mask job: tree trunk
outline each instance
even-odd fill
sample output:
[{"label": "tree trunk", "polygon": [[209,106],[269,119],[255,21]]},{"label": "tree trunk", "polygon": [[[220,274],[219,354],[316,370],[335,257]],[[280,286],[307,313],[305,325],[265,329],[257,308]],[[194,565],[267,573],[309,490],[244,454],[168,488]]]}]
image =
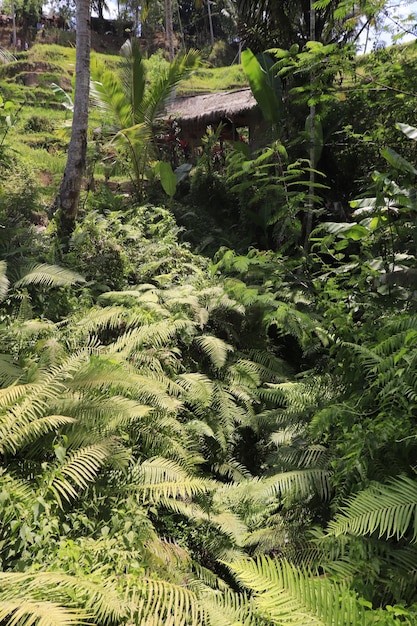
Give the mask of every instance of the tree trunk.
[{"label": "tree trunk", "polygon": [[[308,255],[310,248],[310,238],[313,222],[314,200],[313,200],[315,177],[315,170],[316,134],[315,130],[316,118],[316,108],[313,102],[310,106],[310,111],[309,115],[310,123],[309,133],[310,137],[310,144],[309,153],[310,163],[309,186],[309,197],[305,222],[304,247],[305,254]],[[315,42],[316,38],[315,30],[316,26],[316,18],[313,0],[310,0],[310,40]],[[311,69],[310,74],[311,97],[313,96],[314,84],[314,73]]]},{"label": "tree trunk", "polygon": [[165,0],[165,14],[166,36],[168,44],[169,56],[169,61],[172,62],[174,58],[174,45],[173,22],[172,0]]},{"label": "tree trunk", "polygon": [[64,249],[68,247],[69,239],[74,229],[83,177],[86,165],[87,136],[89,104],[90,60],[91,31],[90,26],[90,0],[77,0],[76,7],[76,69],[74,107],[72,129],[65,170],[56,202],[58,229],[58,236],[63,245]]},{"label": "tree trunk", "polygon": [[211,0],[207,0],[207,4],[208,16],[210,35],[210,41],[212,49],[214,45],[214,37],[213,24],[211,10],[211,6],[210,4]]}]

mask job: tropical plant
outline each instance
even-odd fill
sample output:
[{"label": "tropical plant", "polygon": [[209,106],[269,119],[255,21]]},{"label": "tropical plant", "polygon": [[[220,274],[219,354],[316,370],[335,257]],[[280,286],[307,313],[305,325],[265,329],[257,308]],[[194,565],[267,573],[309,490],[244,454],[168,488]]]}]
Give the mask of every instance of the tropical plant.
[{"label": "tropical plant", "polygon": [[109,114],[114,126],[109,128],[114,144],[125,152],[129,162],[130,171],[139,195],[143,196],[145,171],[150,159],[157,156],[154,141],[153,127],[158,117],[162,112],[167,101],[172,95],[178,83],[199,65],[199,55],[193,50],[177,56],[151,85],[147,86],[145,68],[138,42],[134,39],[126,42],[122,48],[122,61],[118,72],[107,69],[102,65],[97,66],[93,73],[92,94],[96,105]]},{"label": "tropical plant", "polygon": [[239,29],[241,36],[255,52],[261,52],[272,45],[278,45],[288,50],[292,44],[299,44],[302,48],[308,40],[320,41],[325,44],[336,43],[342,44],[357,37],[382,12],[386,9],[387,2],[380,3],[366,0],[358,3],[340,0],[318,0],[314,2],[302,0],[295,2],[285,1],[278,6],[269,0],[250,2],[246,0],[238,0],[237,5],[237,10],[239,17]]}]

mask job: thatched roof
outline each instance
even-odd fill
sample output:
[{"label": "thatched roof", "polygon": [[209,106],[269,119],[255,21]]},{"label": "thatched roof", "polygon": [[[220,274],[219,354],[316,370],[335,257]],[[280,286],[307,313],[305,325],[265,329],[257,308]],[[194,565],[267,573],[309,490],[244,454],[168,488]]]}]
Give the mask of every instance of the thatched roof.
[{"label": "thatched roof", "polygon": [[166,111],[166,115],[175,118],[180,122],[192,122],[207,125],[217,121],[222,118],[233,119],[254,109],[257,103],[249,88],[234,91],[213,93],[177,98],[167,105]]}]

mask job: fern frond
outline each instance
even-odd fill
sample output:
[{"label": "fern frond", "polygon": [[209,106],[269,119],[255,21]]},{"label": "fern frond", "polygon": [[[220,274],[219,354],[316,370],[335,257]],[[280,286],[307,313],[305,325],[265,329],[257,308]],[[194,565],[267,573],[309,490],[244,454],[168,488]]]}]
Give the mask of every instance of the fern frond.
[{"label": "fern frond", "polygon": [[129,354],[143,347],[159,348],[166,345],[178,334],[186,331],[192,327],[190,321],[185,319],[170,319],[145,325],[140,328],[134,329],[119,338],[116,343],[119,349],[123,348],[126,353]]},{"label": "fern frond", "polygon": [[[143,578],[140,582],[140,588],[132,598],[138,624],[155,624],[155,626],[162,624],[172,624],[172,626],[200,626],[204,621],[204,617],[202,609],[194,592],[190,591],[183,585],[176,585],[165,581],[148,578]],[[187,576],[184,573],[184,579],[186,583]]]},{"label": "fern frond", "polygon": [[219,338],[211,335],[200,335],[194,339],[194,340],[209,358],[214,368],[219,369],[225,365],[228,355],[228,353],[234,350],[232,346]]},{"label": "fern frond", "polygon": [[195,495],[205,493],[213,489],[213,482],[207,479],[197,478],[192,476],[178,464],[170,460],[162,458],[156,458],[144,462],[138,467],[135,473],[135,490],[141,493],[144,500],[148,499],[154,502],[156,502],[162,498],[166,499],[171,498],[180,498],[184,499],[191,498]]},{"label": "fern frond", "polygon": [[329,525],[328,530],[329,534],[337,536],[344,533],[350,533],[358,535],[366,535],[377,532],[379,537],[385,536],[389,538],[394,537],[398,540],[409,533],[412,541],[417,541],[417,482],[407,477],[403,476],[392,480],[387,484],[373,484],[368,488],[351,498],[348,503]]},{"label": "fern frond", "polygon": [[68,501],[77,497],[79,491],[87,488],[89,484],[95,480],[99,471],[108,460],[114,455],[117,446],[114,440],[110,439],[69,452],[62,463],[57,463],[45,474],[44,479],[47,491],[52,491],[61,506],[61,496]]},{"label": "fern frond", "polygon": [[0,582],[1,594],[9,599],[17,596],[42,600],[46,599],[59,604],[69,606],[74,605],[74,599],[77,606],[82,606],[85,612],[84,616],[92,617],[98,623],[104,623],[110,621],[119,621],[124,617],[126,610],[126,600],[119,595],[113,582],[106,580],[100,583],[85,578],[73,576],[59,572],[39,571],[34,573],[0,572]]},{"label": "fern frond", "polygon": [[71,417],[60,415],[48,415],[40,418],[31,420],[30,422],[17,424],[15,429],[9,429],[6,437],[0,437],[0,450],[3,454],[9,452],[15,453],[19,450],[32,443],[48,432],[52,432],[65,425],[74,424],[76,420]]},{"label": "fern frond", "polygon": [[281,518],[280,523],[272,524],[270,520],[268,520],[268,525],[251,532],[245,537],[244,545],[248,547],[252,547],[253,554],[258,555],[269,553],[276,551],[282,551],[288,540],[288,530],[285,526],[284,522]]},{"label": "fern frond", "polygon": [[6,274],[7,268],[7,264],[4,260],[0,260],[0,302],[5,299],[6,296],[8,292],[9,285],[9,281]]},{"label": "fern frond", "polygon": [[191,566],[191,558],[189,552],[174,542],[156,536],[155,538],[148,540],[144,543],[144,546],[152,560],[156,559],[167,565],[170,569],[174,570],[180,567]]},{"label": "fern frond", "polygon": [[266,623],[261,617],[256,610],[254,602],[248,594],[237,594],[230,590],[221,592],[206,594],[201,597],[200,601],[206,612],[211,626],[257,626],[266,625]]},{"label": "fern frond", "polygon": [[323,626],[355,626],[366,625],[366,615],[364,610],[345,587],[332,583],[329,579],[312,576],[296,568],[287,562],[272,559],[264,556],[253,560],[244,560],[227,565],[242,584],[254,593],[254,603],[261,614],[279,624],[290,624],[294,626],[306,626],[310,625]]},{"label": "fern frond", "polygon": [[55,265],[43,264],[35,264],[23,269],[24,275],[21,279],[14,283],[14,287],[22,287],[30,285],[59,286],[71,285],[78,282],[85,282],[85,279],[80,275],[70,270]]},{"label": "fern frond", "polygon": [[45,600],[32,600],[25,597],[18,597],[8,600],[0,600],[0,621],[7,626],[71,626],[75,624],[86,624],[89,616],[86,612],[79,609],[73,609],[64,607],[59,604]]},{"label": "fern frond", "polygon": [[94,334],[106,329],[113,330],[121,328],[128,329],[133,327],[140,326],[144,323],[149,323],[149,316],[143,312],[133,311],[127,311],[127,309],[121,306],[108,306],[103,308],[94,308],[86,315],[77,321],[75,329],[76,336]]},{"label": "fern frond", "polygon": [[237,461],[232,458],[219,464],[219,463],[213,465],[212,468],[215,473],[221,476],[225,476],[231,479],[236,483],[246,481],[252,477],[250,472],[247,468]]},{"label": "fern frond", "polygon": [[289,364],[283,359],[279,358],[265,350],[250,350],[248,354],[249,359],[257,364],[263,381],[267,381],[275,383],[285,382],[292,373]]},{"label": "fern frond", "polygon": [[15,382],[22,378],[24,374],[23,370],[15,363],[13,357],[8,354],[0,353],[0,384],[6,386],[10,385]]},{"label": "fern frond", "polygon": [[264,481],[263,497],[267,497],[275,494],[284,495],[287,493],[292,493],[299,497],[306,497],[316,492],[323,500],[329,499],[331,491],[329,480],[329,471],[316,468],[303,469],[295,470],[274,475]]},{"label": "fern frond", "polygon": [[228,373],[228,379],[231,384],[246,386],[250,388],[257,388],[261,383],[261,369],[258,364],[255,363],[246,359],[239,359],[237,362],[230,366]]},{"label": "fern frond", "polygon": [[185,400],[195,407],[201,407],[199,413],[200,415],[202,410],[210,405],[214,390],[212,381],[206,375],[196,372],[189,372],[191,373],[181,374],[176,381],[180,387],[182,387],[185,391]]}]

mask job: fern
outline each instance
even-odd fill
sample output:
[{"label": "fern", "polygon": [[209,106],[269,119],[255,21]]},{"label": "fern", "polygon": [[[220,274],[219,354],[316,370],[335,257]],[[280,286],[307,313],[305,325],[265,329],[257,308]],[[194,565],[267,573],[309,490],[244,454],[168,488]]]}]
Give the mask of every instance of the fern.
[{"label": "fern", "polygon": [[141,494],[144,500],[148,499],[155,503],[162,498],[178,498],[186,499],[192,497],[197,494],[203,494],[213,489],[213,483],[209,480],[190,476],[188,472],[178,464],[166,459],[156,458],[144,462],[134,470],[132,487]]},{"label": "fern", "polygon": [[143,578],[140,582],[140,588],[132,596],[131,602],[134,618],[136,623],[160,626],[160,624],[172,624],[172,626],[200,626],[204,621],[204,614],[195,594],[183,585],[176,585],[166,581],[149,578]]},{"label": "fern", "polygon": [[317,493],[323,500],[328,500],[330,496],[331,490],[328,470],[317,468],[308,468],[285,472],[271,476],[262,483],[265,485],[261,496],[266,497],[275,494],[279,494],[284,495],[288,493],[292,493],[298,497],[307,497],[313,493]]},{"label": "fern", "polygon": [[217,337],[209,335],[201,335],[203,336],[196,337],[194,341],[198,344],[205,354],[209,357],[214,368],[219,369],[225,365],[228,355],[228,353],[233,351],[233,347]]},{"label": "fern", "polygon": [[[72,576],[58,572],[43,571],[34,573],[0,573],[0,583],[1,587],[0,598],[6,602],[24,597],[26,601],[38,605],[40,613],[42,609],[42,604],[49,601],[57,605],[57,615],[60,609],[66,609],[68,616],[79,622],[83,623],[87,617],[93,617],[96,623],[121,620],[126,613],[127,605],[126,600],[121,597],[112,581],[104,581],[100,584],[85,578]],[[28,624],[33,623],[30,616]],[[66,610],[62,610],[63,617]],[[48,615],[44,615],[45,621]]]},{"label": "fern", "polygon": [[9,281],[6,274],[7,269],[7,265],[5,261],[1,260],[0,263],[0,303],[6,297],[8,290],[9,285]]},{"label": "fern", "polygon": [[254,593],[254,603],[260,613],[275,623],[297,626],[318,625],[325,626],[358,626],[366,623],[365,611],[347,589],[340,585],[336,585],[326,578],[312,576],[284,561],[274,560],[268,557],[259,557],[255,560],[244,560],[228,565],[238,580],[242,584]]},{"label": "fern", "polygon": [[39,626],[70,626],[74,624],[85,624],[88,615],[83,611],[66,608],[56,603],[45,600],[38,601],[30,600],[25,597],[17,597],[10,600],[0,600],[0,620],[7,626],[31,626],[34,624],[39,624]]},{"label": "fern", "polygon": [[55,265],[41,264],[36,264],[23,269],[24,276],[14,283],[14,287],[18,288],[34,284],[46,286],[61,286],[70,285],[79,282],[85,282],[84,278],[78,274],[67,269]]},{"label": "fern", "polygon": [[58,503],[62,506],[62,502],[61,497],[68,501],[77,497],[80,491],[86,489],[89,484],[95,480],[99,471],[108,460],[114,457],[114,452],[117,445],[114,440],[108,440],[69,452],[62,463],[58,463],[49,470],[44,476],[43,480],[46,484],[46,488],[43,489],[44,492],[51,491],[54,495]]},{"label": "fern", "polygon": [[365,535],[377,532],[379,537],[384,536],[388,539],[394,537],[397,541],[409,534],[412,542],[417,541],[417,482],[405,476],[390,480],[387,485],[379,484],[374,484],[350,499],[348,503],[330,524],[328,530],[331,535],[339,535],[343,533],[350,533],[360,535]]}]

